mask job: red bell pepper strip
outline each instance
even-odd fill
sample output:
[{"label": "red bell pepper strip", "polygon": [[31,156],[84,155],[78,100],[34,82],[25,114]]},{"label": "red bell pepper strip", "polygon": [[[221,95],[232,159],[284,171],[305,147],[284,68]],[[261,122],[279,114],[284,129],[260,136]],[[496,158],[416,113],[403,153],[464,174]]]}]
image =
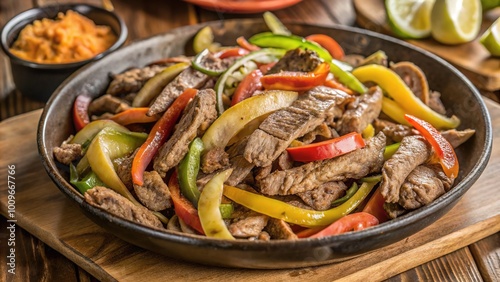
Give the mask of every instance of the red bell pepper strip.
[{"label": "red bell pepper strip", "polygon": [[198,213],[197,209],[193,206],[191,202],[180,193],[180,188],[176,169],[171,176],[169,180],[168,185],[171,195],[172,200],[174,205],[174,209],[176,214],[182,221],[195,230],[201,234],[205,234],[204,233]]},{"label": "red bell pepper strip", "polygon": [[249,50],[243,48],[237,47],[233,47],[235,48],[231,48],[225,49],[214,54],[215,57],[222,59],[232,57],[238,57],[246,55],[249,53]]},{"label": "red bell pepper strip", "polygon": [[374,216],[368,213],[364,212],[358,212],[351,214],[347,215],[334,222],[319,232],[309,237],[310,238],[318,238],[328,236],[336,235],[344,233],[351,231],[359,231],[379,224],[378,219]]},{"label": "red bell pepper strip", "polygon": [[321,63],[311,72],[301,72],[285,71],[277,73],[266,75],[261,78],[261,82],[265,89],[269,90],[271,89],[299,91],[305,91],[317,86],[323,85],[330,70],[330,65],[327,63]]},{"label": "red bell pepper strip", "polygon": [[159,115],[147,116],[146,114],[150,108],[146,107],[138,107],[136,108],[131,108],[114,115],[110,119],[122,125],[127,125],[137,123],[148,123],[157,121],[160,117]]},{"label": "red bell pepper strip", "polygon": [[158,151],[161,146],[170,135],[174,127],[182,112],[188,103],[198,92],[196,89],[189,88],[184,91],[172,104],[163,115],[155,124],[149,134],[146,140],[139,149],[134,158],[131,171],[133,183],[139,185],[143,185],[143,174],[147,167]]},{"label": "red bell pepper strip", "polygon": [[362,211],[370,214],[374,216],[378,219],[379,223],[381,223],[389,220],[389,217],[387,213],[384,209],[383,206],[385,202],[385,200],[380,191],[380,188],[377,188],[366,204]]},{"label": "red bell pepper strip", "polygon": [[291,147],[286,149],[294,161],[307,162],[327,159],[339,156],[364,147],[365,143],[360,133],[353,132],[333,139],[296,147]]},{"label": "red bell pepper strip", "polygon": [[88,108],[92,100],[92,98],[88,96],[82,95],[78,95],[75,100],[73,106],[73,120],[75,128],[77,132],[79,131],[86,125],[90,122],[90,118],[88,112]]},{"label": "red bell pepper strip", "polygon": [[439,159],[441,165],[446,175],[451,178],[457,178],[459,170],[459,166],[458,159],[452,145],[440,134],[440,132],[429,123],[423,120],[409,114],[405,114],[405,119],[422,134],[423,137],[430,143]]},{"label": "red bell pepper strip", "polygon": [[325,86],[343,91],[347,93],[348,94],[353,95],[354,93],[354,91],[345,86],[341,83],[333,79],[331,80],[326,80],[324,84]]},{"label": "red bell pepper strip", "polygon": [[306,40],[312,41],[317,43],[327,50],[331,55],[334,59],[341,60],[345,57],[345,53],[343,49],[338,42],[331,37],[327,35],[323,34],[313,34],[306,37]]},{"label": "red bell pepper strip", "polygon": [[260,47],[257,46],[248,42],[246,38],[242,36],[241,36],[237,38],[236,41],[239,46],[250,51],[255,51],[260,50]]},{"label": "red bell pepper strip", "polygon": [[243,79],[238,85],[232,97],[231,107],[247,98],[251,97],[255,91],[263,89],[262,84],[260,80],[263,76],[263,72],[259,69],[255,69],[255,70],[243,78]]}]

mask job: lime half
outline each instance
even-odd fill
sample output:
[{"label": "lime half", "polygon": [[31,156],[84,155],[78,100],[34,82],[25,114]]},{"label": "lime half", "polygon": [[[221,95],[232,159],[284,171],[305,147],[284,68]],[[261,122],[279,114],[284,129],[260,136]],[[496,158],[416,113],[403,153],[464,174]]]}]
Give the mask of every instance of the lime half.
[{"label": "lime half", "polygon": [[385,0],[385,7],[386,9],[388,22],[395,34],[400,37],[405,38],[423,38],[429,36],[431,33],[431,28],[430,15],[435,0]]},{"label": "lime half", "polygon": [[446,44],[459,44],[468,42],[474,40],[477,36],[480,29],[482,18],[481,0],[436,0],[431,14],[432,36],[439,42]]},{"label": "lime half", "polygon": [[195,52],[195,53],[199,53],[205,49],[209,48],[213,43],[214,39],[214,37],[213,32],[210,26],[206,26],[204,27],[198,31],[193,40],[193,48]]},{"label": "lime half", "polygon": [[500,18],[499,18],[489,27],[481,37],[480,40],[481,44],[483,44],[490,53],[494,56],[500,56]]}]

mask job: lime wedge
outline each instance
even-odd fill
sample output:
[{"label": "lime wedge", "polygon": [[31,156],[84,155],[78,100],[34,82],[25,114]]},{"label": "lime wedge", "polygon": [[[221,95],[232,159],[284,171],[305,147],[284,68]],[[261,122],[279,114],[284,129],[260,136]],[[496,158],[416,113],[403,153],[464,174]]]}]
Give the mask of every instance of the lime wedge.
[{"label": "lime wedge", "polygon": [[459,44],[468,42],[474,40],[478,34],[480,29],[482,18],[482,10],[480,0],[436,0],[431,14],[432,36],[439,42],[446,44]]},{"label": "lime wedge", "polygon": [[405,38],[423,38],[429,36],[431,33],[431,29],[430,14],[435,0],[385,0],[385,7],[386,9],[388,22],[395,34],[400,37]]},{"label": "lime wedge", "polygon": [[499,18],[490,26],[480,38],[480,41],[483,46],[494,56],[500,56],[500,18]]},{"label": "lime wedge", "polygon": [[213,44],[214,38],[213,32],[210,26],[206,26],[201,29],[198,32],[195,36],[193,40],[193,50],[197,53],[199,53],[205,49],[207,49]]}]

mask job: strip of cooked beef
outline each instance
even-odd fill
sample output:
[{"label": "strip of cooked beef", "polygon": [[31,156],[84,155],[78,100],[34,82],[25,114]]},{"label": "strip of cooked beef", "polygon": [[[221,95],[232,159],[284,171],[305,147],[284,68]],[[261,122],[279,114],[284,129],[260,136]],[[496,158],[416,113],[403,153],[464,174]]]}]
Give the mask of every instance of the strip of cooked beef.
[{"label": "strip of cooked beef", "polygon": [[344,113],[341,118],[337,129],[340,135],[344,135],[352,132],[356,132],[360,133],[379,116],[382,108],[382,101],[383,93],[379,86],[369,88],[369,92],[360,96],[354,101],[348,104]]},{"label": "strip of cooked beef", "polygon": [[276,161],[275,165],[275,169],[282,170],[284,170],[292,168],[294,164],[294,162],[293,160],[287,151],[283,151],[280,155]]},{"label": "strip of cooked beef", "polygon": [[268,74],[278,73],[282,71],[312,72],[322,61],[319,57],[316,52],[310,50],[298,49],[289,50],[267,73]]},{"label": "strip of cooked beef", "polygon": [[441,132],[442,136],[455,148],[459,146],[465,142],[471,137],[475,134],[475,130],[471,129],[467,129],[459,131],[455,129],[452,129]]},{"label": "strip of cooked beef", "polygon": [[150,116],[164,112],[178,96],[180,96],[186,89],[190,88],[194,88],[198,89],[205,85],[210,78],[211,77],[190,67],[184,70],[166,86],[162,91],[156,98],[150,107],[147,115]]},{"label": "strip of cooked beef", "polygon": [[407,210],[406,210],[397,203],[390,203],[384,202],[383,207],[389,217],[389,218],[394,219],[408,212]]},{"label": "strip of cooked beef", "polygon": [[113,162],[115,166],[117,174],[121,180],[129,190],[133,189],[132,173],[131,172],[133,159],[134,159],[136,153],[135,151],[132,155],[119,158],[115,159]]},{"label": "strip of cooked beef", "polygon": [[410,173],[401,187],[398,204],[408,210],[415,209],[428,204],[432,202],[451,188],[455,179],[446,176],[442,169],[440,164],[430,164],[428,165],[421,165],[417,167]]},{"label": "strip of cooked beef", "polygon": [[320,138],[323,139],[329,139],[334,138],[332,132],[332,131],[328,126],[326,122],[324,122],[318,126],[313,130],[305,134],[299,141],[300,141],[304,144],[309,144]]},{"label": "strip of cooked beef", "polygon": [[327,182],[322,184],[318,187],[312,190],[307,191],[295,194],[298,196],[307,204],[312,207],[316,210],[326,210],[330,208],[333,201],[339,198],[344,195],[347,187],[343,182],[336,181],[338,182]]},{"label": "strip of cooked beef", "polygon": [[295,234],[288,223],[280,219],[272,218],[270,218],[266,227],[265,226],[265,231],[267,231],[272,239],[277,239],[294,240],[298,239],[297,235]]},{"label": "strip of cooked beef", "polygon": [[135,205],[131,201],[114,191],[105,187],[99,186],[94,187],[94,188],[87,190],[84,196],[86,202],[93,206],[104,209],[106,211],[116,216],[147,226],[154,228],[163,229],[163,226],[161,222],[151,211],[144,207]]},{"label": "strip of cooked beef", "polygon": [[293,140],[302,136],[311,131],[324,122],[327,116],[327,112],[332,112],[331,108],[339,107],[343,108],[347,102],[352,101],[353,97],[344,92],[323,86],[319,86],[312,89],[303,94],[295,101],[290,106],[277,111],[269,115],[250,136],[244,154],[245,159],[257,166],[266,166],[271,164],[288,146]]},{"label": "strip of cooked beef", "polygon": [[427,141],[421,136],[407,136],[409,137],[404,137],[399,148],[390,159],[385,162],[382,171],[382,180],[380,185],[381,193],[385,199],[386,202],[393,203],[397,203],[399,199],[401,185],[403,184],[407,176],[418,166],[428,160],[432,153],[432,149]]},{"label": "strip of cooked beef", "polygon": [[208,174],[216,171],[225,167],[229,165],[229,157],[227,152],[222,148],[218,147],[214,147],[214,148],[203,154],[202,154],[200,162],[201,169],[204,173]]},{"label": "strip of cooked beef", "polygon": [[269,217],[265,215],[246,209],[239,207],[233,213],[234,218],[231,221],[231,223],[228,227],[229,232],[235,237],[243,238],[256,237],[261,233],[264,228],[268,223]]},{"label": "strip of cooked beef", "polygon": [[229,185],[235,186],[242,182],[250,173],[254,167],[254,165],[246,160],[243,155],[246,146],[248,141],[248,137],[245,137],[240,140],[231,146],[228,150],[230,166],[233,170],[230,176],[226,182]]},{"label": "strip of cooked beef", "polygon": [[68,139],[61,144],[61,146],[55,147],[53,149],[53,153],[56,160],[61,163],[67,165],[71,164],[71,162],[75,161],[81,158],[83,152],[81,144],[74,144],[68,143]]},{"label": "strip of cooked beef", "polygon": [[142,186],[133,183],[134,190],[140,202],[149,209],[155,211],[161,211],[171,207],[171,199],[170,192],[167,185],[164,182],[160,175],[155,171],[145,171],[144,174],[144,182]]},{"label": "strip of cooked beef", "polygon": [[441,100],[441,94],[437,91],[430,91],[429,95],[429,99],[428,106],[435,111],[441,114],[445,115],[446,113],[446,109]]},{"label": "strip of cooked beef", "polygon": [[373,123],[374,128],[376,132],[383,132],[388,139],[389,143],[397,142],[401,142],[404,137],[413,135],[417,135],[420,133],[411,127],[405,125],[399,124],[394,123],[386,120],[380,119],[375,119]]},{"label": "strip of cooked beef", "polygon": [[217,116],[217,112],[215,106],[215,92],[211,89],[207,89],[201,90],[198,93],[188,105],[176,127],[174,132],[168,141],[162,145],[157,156],[154,161],[154,169],[163,177],[165,177],[167,171],[177,165],[188,151],[190,142],[198,136],[202,135],[205,131],[216,118]]},{"label": "strip of cooked beef", "polygon": [[428,104],[429,100],[429,88],[428,84],[427,79],[424,73],[418,66],[411,62],[406,61],[402,61],[391,65],[391,69],[398,74],[410,89],[416,97],[426,104]]},{"label": "strip of cooked beef", "polygon": [[120,74],[112,75],[112,80],[106,92],[106,93],[114,96],[139,91],[146,82],[151,78],[165,69],[165,66],[157,65],[152,65],[141,68],[134,68],[124,72]]},{"label": "strip of cooked beef", "polygon": [[90,115],[97,115],[105,113],[110,113],[115,114],[123,111],[130,108],[130,105],[120,99],[109,94],[104,95],[99,97],[93,100],[90,104],[88,110]]},{"label": "strip of cooked beef", "polygon": [[380,171],[384,162],[383,155],[386,143],[386,139],[384,133],[380,133],[368,140],[365,147],[335,158],[319,161],[312,162],[290,169],[282,171],[275,171],[268,176],[258,182],[261,192],[268,195],[283,195],[294,194],[307,191],[312,190],[324,183],[334,181],[344,181],[351,178],[358,179],[372,173]]}]

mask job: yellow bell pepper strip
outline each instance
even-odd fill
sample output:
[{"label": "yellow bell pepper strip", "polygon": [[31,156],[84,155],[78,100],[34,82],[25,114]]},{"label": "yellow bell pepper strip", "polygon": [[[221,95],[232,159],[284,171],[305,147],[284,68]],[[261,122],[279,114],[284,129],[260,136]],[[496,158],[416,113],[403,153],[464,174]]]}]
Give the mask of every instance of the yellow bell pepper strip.
[{"label": "yellow bell pepper strip", "polygon": [[80,192],[80,193],[85,194],[86,191],[96,186],[105,186],[105,185],[97,176],[93,171],[88,172],[87,175],[80,179],[76,167],[72,164],[70,164],[70,183],[76,187]]},{"label": "yellow bell pepper strip", "polygon": [[326,79],[329,72],[330,68],[328,63],[320,63],[314,70],[310,72],[284,71],[263,76],[260,80],[264,88],[268,90],[274,89],[276,90],[280,89],[284,90],[297,91],[306,91],[316,86],[323,85]]},{"label": "yellow bell pepper strip", "polygon": [[362,136],[364,139],[368,139],[374,137],[375,133],[375,130],[372,124],[368,124],[362,132]]},{"label": "yellow bell pepper strip", "polygon": [[89,146],[86,155],[91,168],[102,181],[106,184],[105,186],[114,190],[128,199],[135,204],[140,205],[121,180],[114,169],[113,160],[130,154],[146,140],[148,134],[134,132],[126,133],[118,131],[112,128],[104,128],[97,134]]},{"label": "yellow bell pepper strip", "polygon": [[109,119],[119,124],[123,125],[127,125],[137,123],[149,123],[157,121],[160,117],[160,115],[156,115],[148,116],[146,114],[150,108],[147,107],[139,107],[135,108],[131,108],[116,114],[110,117]]},{"label": "yellow bell pepper strip", "polygon": [[180,95],[164,113],[160,119],[155,124],[149,133],[146,141],[141,146],[136,154],[132,163],[132,167],[131,171],[133,183],[142,186],[143,184],[143,174],[147,167],[158,151],[159,149],[170,135],[182,112],[191,99],[199,92],[196,89],[188,88]]},{"label": "yellow bell pepper strip", "polygon": [[399,149],[400,145],[399,141],[398,143],[396,143],[389,145],[385,147],[384,154],[383,153],[384,160],[387,160],[392,157],[393,154]]},{"label": "yellow bell pepper strip", "polygon": [[224,187],[223,183],[228,179],[232,172],[232,168],[216,174],[203,188],[198,203],[198,213],[202,227],[207,237],[210,237],[224,239],[234,239],[234,238],[229,231],[222,217],[220,209],[221,199]]},{"label": "yellow bell pepper strip", "polygon": [[358,212],[351,214],[347,215],[334,222],[330,225],[319,232],[309,237],[310,238],[319,238],[323,237],[336,235],[352,231],[359,231],[379,224],[379,220],[376,217],[369,213],[363,212]]},{"label": "yellow bell pepper strip", "polygon": [[377,218],[379,223],[382,223],[387,221],[390,219],[387,213],[384,208],[385,198],[382,196],[380,187],[375,190],[375,191],[370,198],[365,206],[362,211],[370,214],[376,217]]},{"label": "yellow bell pepper strip", "polygon": [[181,161],[178,167],[178,173],[180,188],[183,195],[196,207],[198,206],[198,201],[200,194],[197,186],[196,181],[200,166],[200,158],[203,151],[203,141],[198,137],[193,140],[189,146],[188,152]]},{"label": "yellow bell pepper strip", "polygon": [[387,97],[382,97],[382,112],[398,123],[405,125],[409,125],[409,124],[404,118],[404,114],[405,116],[406,112],[398,103],[391,99]]},{"label": "yellow bell pepper strip", "polygon": [[76,134],[70,141],[70,143],[85,145],[90,143],[97,134],[103,129],[108,127],[113,128],[121,132],[131,132],[127,128],[113,121],[109,120],[98,120],[91,122]]},{"label": "yellow bell pepper strip", "polygon": [[305,162],[316,161],[333,158],[353,151],[365,147],[365,143],[360,133],[353,132],[342,136],[324,141],[296,147],[290,147],[286,149],[291,158],[296,161]]},{"label": "yellow bell pepper strip", "polygon": [[224,148],[228,144],[229,140],[244,128],[251,121],[261,116],[277,110],[291,105],[298,97],[298,93],[293,91],[289,91],[269,90],[259,95],[253,96],[238,103],[235,106],[231,107],[219,116],[206,131],[202,137],[205,149],[207,151],[216,147]]},{"label": "yellow bell pepper strip", "polygon": [[336,40],[329,36],[324,34],[312,34],[308,36],[307,35],[306,40],[307,40],[318,43],[320,45],[324,48],[330,53],[332,57],[338,60],[342,60],[344,58],[345,54],[344,50]]},{"label": "yellow bell pepper strip", "polygon": [[358,184],[354,182],[348,190],[347,190],[345,195],[344,196],[333,201],[332,204],[333,206],[337,206],[343,203],[353,196],[357,191],[359,188]]},{"label": "yellow bell pepper strip", "polygon": [[184,197],[181,193],[178,178],[178,173],[175,169],[169,180],[168,185],[171,195],[176,215],[189,226],[201,234],[204,234],[204,232],[196,209],[189,200]]},{"label": "yellow bell pepper strip", "polygon": [[340,67],[339,65],[332,62],[331,64],[330,62],[330,71],[338,81],[345,85],[347,87],[353,90],[358,93],[362,94],[367,92],[368,89],[364,85],[364,84],[357,79],[352,73],[345,70]]},{"label": "yellow bell pepper strip", "polygon": [[384,66],[371,64],[373,65],[362,66],[353,70],[352,74],[362,82],[373,81],[386,91],[391,98],[407,113],[415,116],[428,122],[438,129],[448,129],[455,128],[460,124],[460,120],[455,116],[449,118],[434,111],[416,97],[402,79],[395,72]]},{"label": "yellow bell pepper strip", "polygon": [[190,66],[190,63],[185,62],[181,62],[166,68],[161,72],[154,76],[153,78],[149,79],[139,91],[134,99],[133,98],[132,105],[134,107],[147,107],[156,96],[158,96],[165,86],[181,73],[184,70]]},{"label": "yellow bell pepper strip", "polygon": [[224,89],[227,79],[237,70],[241,67],[245,65],[247,62],[252,61],[264,56],[272,56],[281,57],[285,54],[285,50],[266,48],[268,49],[262,49],[252,52],[245,56],[240,58],[229,67],[218,79],[214,88],[216,92],[217,104],[216,103],[218,114],[221,115],[225,110],[223,101]]},{"label": "yellow bell pepper strip", "polygon": [[237,203],[257,212],[267,215],[274,218],[281,219],[287,222],[303,226],[309,227],[326,226],[355,210],[363,201],[368,195],[377,182],[364,182],[353,196],[341,205],[325,211],[319,211],[304,209],[290,205],[281,201],[258,194],[252,193],[235,187],[224,185],[224,195],[228,198]]},{"label": "yellow bell pepper strip", "polygon": [[90,118],[88,112],[88,108],[92,100],[92,98],[88,96],[84,95],[78,95],[75,100],[73,106],[73,121],[75,128],[77,132],[79,131],[90,122]]},{"label": "yellow bell pepper strip", "polygon": [[447,176],[454,179],[458,176],[459,170],[459,164],[458,159],[452,145],[440,134],[440,132],[429,123],[414,116],[406,114],[405,117],[408,122],[419,131],[422,136],[431,144],[435,152],[438,157],[443,170]]}]

